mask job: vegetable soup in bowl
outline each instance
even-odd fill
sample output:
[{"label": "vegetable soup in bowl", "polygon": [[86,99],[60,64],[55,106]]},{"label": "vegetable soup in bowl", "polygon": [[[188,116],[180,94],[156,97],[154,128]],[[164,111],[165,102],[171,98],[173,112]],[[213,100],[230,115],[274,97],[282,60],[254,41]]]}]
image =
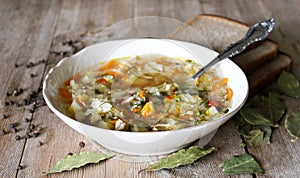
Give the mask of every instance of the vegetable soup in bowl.
[{"label": "vegetable soup in bowl", "polygon": [[155,155],[173,152],[197,140],[201,146],[205,145],[210,139],[217,129],[240,109],[246,100],[248,92],[248,84],[245,75],[238,66],[228,59],[224,60],[192,82],[189,78],[218,54],[214,51],[192,43],[163,39],[131,39],[125,40],[108,41],[90,46],[72,56],[64,59],[51,69],[45,79],[43,93],[46,101],[51,110],[62,120],[74,129],[107,148],[117,152],[134,155]]}]

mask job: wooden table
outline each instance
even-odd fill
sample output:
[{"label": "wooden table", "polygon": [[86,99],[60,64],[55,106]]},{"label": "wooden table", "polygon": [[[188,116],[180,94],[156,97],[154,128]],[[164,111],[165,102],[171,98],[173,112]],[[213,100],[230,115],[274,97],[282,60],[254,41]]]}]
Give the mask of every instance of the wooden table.
[{"label": "wooden table", "polygon": [[[17,107],[16,105],[8,102],[12,100],[27,103],[23,100],[30,95],[37,95],[41,98],[41,93],[32,93],[32,91],[38,91],[46,74],[62,57],[56,57],[50,52],[51,46],[57,36],[67,33],[76,32],[86,32],[95,29],[102,29],[122,20],[140,16],[163,16],[173,18],[183,22],[198,14],[203,13],[222,15],[251,24],[274,16],[278,24],[270,38],[278,42],[280,46],[280,50],[291,55],[293,59],[292,71],[300,80],[300,32],[300,0],[281,1],[261,0],[254,1],[240,0],[216,1],[202,0],[197,1],[189,0],[116,0],[82,1],[78,0],[70,1],[22,1],[0,0],[0,78],[1,82],[0,95],[0,130],[4,129],[10,133],[0,136],[0,177],[43,177],[42,171],[46,171],[69,152],[76,153],[83,151],[97,151],[97,147],[80,134],[69,127],[65,124],[49,110],[47,106],[41,106],[32,111],[30,105]],[[271,144],[261,146],[256,148],[239,146],[242,142],[234,127],[233,123],[230,121],[219,129],[209,145],[217,147],[218,151],[202,159],[191,165],[180,167],[175,169],[152,172],[138,172],[152,162],[157,160],[157,157],[141,158],[144,162],[134,158],[124,157],[115,158],[68,172],[50,175],[49,177],[166,177],[224,177],[222,170],[218,167],[220,163],[234,155],[247,152],[252,154],[259,162],[266,171],[266,175],[241,175],[232,177],[300,177],[300,141],[294,143],[290,141],[291,138],[281,123],[280,127],[274,131]],[[36,137],[26,138],[26,132],[31,124],[35,124],[35,128],[42,128]],[[22,93],[16,96],[9,96],[14,89],[25,89]],[[10,123],[16,123],[17,133],[10,129]],[[86,143],[83,148],[78,145],[82,141]],[[16,135],[20,135],[20,140],[16,140]],[[22,165],[22,169],[18,169],[18,165]],[[299,101],[293,102],[299,106]]]}]

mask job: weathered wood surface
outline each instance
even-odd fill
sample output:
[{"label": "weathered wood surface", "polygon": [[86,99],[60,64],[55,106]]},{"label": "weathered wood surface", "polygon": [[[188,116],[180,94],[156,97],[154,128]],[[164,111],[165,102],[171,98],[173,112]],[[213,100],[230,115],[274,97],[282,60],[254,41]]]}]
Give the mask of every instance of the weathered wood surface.
[{"label": "weathered wood surface", "polygon": [[[0,54],[1,58],[0,73],[0,80],[2,84],[0,90],[0,130],[4,129],[10,132],[0,137],[0,177],[43,177],[42,172],[47,170],[59,160],[70,152],[76,153],[87,150],[97,150],[98,147],[63,123],[45,106],[37,108],[32,114],[29,106],[5,106],[5,102],[12,100],[21,102],[30,92],[38,90],[46,73],[61,59],[61,55],[53,54],[57,38],[62,34],[91,31],[96,29],[101,30],[108,26],[125,19],[142,16],[163,16],[173,18],[183,22],[198,14],[205,13],[222,15],[251,24],[266,18],[275,17],[277,25],[270,38],[279,43],[280,50],[292,56],[293,62],[292,71],[300,80],[300,45],[298,29],[300,28],[300,4],[299,0],[281,1],[269,1],[265,0],[251,1],[227,0],[207,1],[177,0],[163,1],[157,0],[149,1],[145,0],[79,1],[19,1],[1,0],[0,5]],[[219,129],[209,145],[217,147],[218,151],[202,159],[191,165],[169,170],[165,170],[154,172],[145,172],[137,173],[140,169],[144,168],[150,163],[156,161],[159,157],[153,157],[137,159],[126,156],[114,158],[98,164],[88,166],[68,172],[51,175],[47,177],[198,177],[224,177],[222,170],[218,167],[220,163],[233,155],[248,152],[254,155],[266,171],[266,175],[256,175],[260,177],[296,177],[300,175],[300,156],[298,152],[300,148],[300,142],[292,143],[289,135],[282,125],[274,132],[271,144],[256,148],[244,148],[239,145],[242,141],[236,132],[232,122],[228,122]],[[26,130],[32,122],[37,127],[43,127],[38,138],[25,138]],[[6,93],[21,87],[26,91],[16,97],[7,97]],[[42,63],[30,68],[25,67],[31,62],[36,63],[43,59],[47,59],[47,64]],[[8,126],[13,122],[17,123],[18,132],[14,133]],[[299,101],[291,101],[290,103],[295,109],[300,107]],[[86,143],[84,149],[78,145],[81,140]],[[15,140],[15,134],[22,136],[21,140]],[[26,117],[33,119],[28,123],[23,121]],[[16,170],[19,164],[23,165],[23,170]],[[30,74],[39,74],[31,79]],[[2,119],[3,115],[9,115],[7,119]],[[16,68],[14,64],[24,64]],[[242,175],[246,177],[253,177],[253,175]]]}]

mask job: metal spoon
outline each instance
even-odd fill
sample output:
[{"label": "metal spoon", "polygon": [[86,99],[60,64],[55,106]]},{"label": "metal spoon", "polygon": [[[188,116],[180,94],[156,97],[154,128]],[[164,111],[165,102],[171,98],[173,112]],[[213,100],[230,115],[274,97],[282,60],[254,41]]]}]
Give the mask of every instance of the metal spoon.
[{"label": "metal spoon", "polygon": [[193,80],[197,78],[214,65],[222,60],[226,58],[230,58],[240,53],[246,49],[249,45],[255,42],[260,41],[266,39],[269,34],[273,29],[275,22],[274,18],[271,18],[271,19],[257,23],[250,27],[245,36],[240,40],[230,45],[223,50],[219,55],[206,65],[190,78],[191,79]]}]

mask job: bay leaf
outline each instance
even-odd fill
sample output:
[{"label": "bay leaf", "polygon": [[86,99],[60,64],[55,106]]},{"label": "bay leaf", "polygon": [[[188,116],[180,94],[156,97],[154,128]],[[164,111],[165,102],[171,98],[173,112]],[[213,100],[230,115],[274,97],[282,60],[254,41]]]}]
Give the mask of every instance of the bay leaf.
[{"label": "bay leaf", "polygon": [[280,76],[277,82],[277,84],[280,90],[287,95],[292,97],[299,98],[300,94],[300,85],[298,80],[290,73],[283,71]]},{"label": "bay leaf", "polygon": [[110,158],[114,156],[114,154],[99,153],[89,152],[80,152],[82,153],[70,155],[62,159],[54,166],[47,172],[43,172],[46,174],[56,173],[64,171],[69,171],[75,168],[78,168],[90,163],[97,163],[102,160],[104,160]]},{"label": "bay leaf", "polygon": [[260,130],[263,131],[264,135],[263,133],[263,139],[265,143],[270,144],[271,142],[270,143],[272,132],[272,128],[268,126],[259,126]]},{"label": "bay leaf", "polygon": [[203,148],[198,146],[193,146],[187,149],[182,149],[177,152],[172,154],[165,158],[160,159],[157,163],[153,164],[146,168],[140,171],[149,170],[153,171],[163,169],[168,169],[175,168],[180,166],[194,163],[194,162],[200,158],[205,156],[210,153],[217,150],[217,149],[213,147],[206,149]]},{"label": "bay leaf", "polygon": [[285,112],[286,108],[281,96],[277,93],[272,91],[272,92],[265,93],[258,95],[251,99],[247,105],[251,107],[252,108],[256,108],[257,112],[258,112],[264,117],[269,120],[269,121],[275,125],[277,123],[281,120]]},{"label": "bay leaf", "polygon": [[285,127],[291,136],[292,136],[295,138],[291,141],[295,142],[300,136],[300,108],[298,111],[292,112],[290,116],[286,118],[285,123]]},{"label": "bay leaf", "polygon": [[226,161],[225,161],[219,165],[223,170],[225,174],[245,174],[264,173],[264,171],[254,158],[250,155],[246,153],[245,154],[237,156],[233,156],[233,157]]},{"label": "bay leaf", "polygon": [[277,125],[274,125],[269,119],[264,117],[256,108],[252,108],[246,105],[240,110],[240,113],[246,122],[252,125],[259,125],[270,126],[277,127]]},{"label": "bay leaf", "polygon": [[240,112],[236,113],[232,118],[233,122],[234,120],[235,125],[239,127],[245,125],[247,125],[248,124],[241,115]]},{"label": "bay leaf", "polygon": [[263,132],[260,130],[252,130],[247,134],[249,135],[244,135],[245,141],[247,145],[255,147],[262,145],[264,142],[264,132]]},{"label": "bay leaf", "polygon": [[275,124],[279,122],[285,113],[285,109],[286,110],[284,102],[282,100],[280,95],[276,93],[272,92],[268,94],[268,106],[267,115],[273,122]]}]

